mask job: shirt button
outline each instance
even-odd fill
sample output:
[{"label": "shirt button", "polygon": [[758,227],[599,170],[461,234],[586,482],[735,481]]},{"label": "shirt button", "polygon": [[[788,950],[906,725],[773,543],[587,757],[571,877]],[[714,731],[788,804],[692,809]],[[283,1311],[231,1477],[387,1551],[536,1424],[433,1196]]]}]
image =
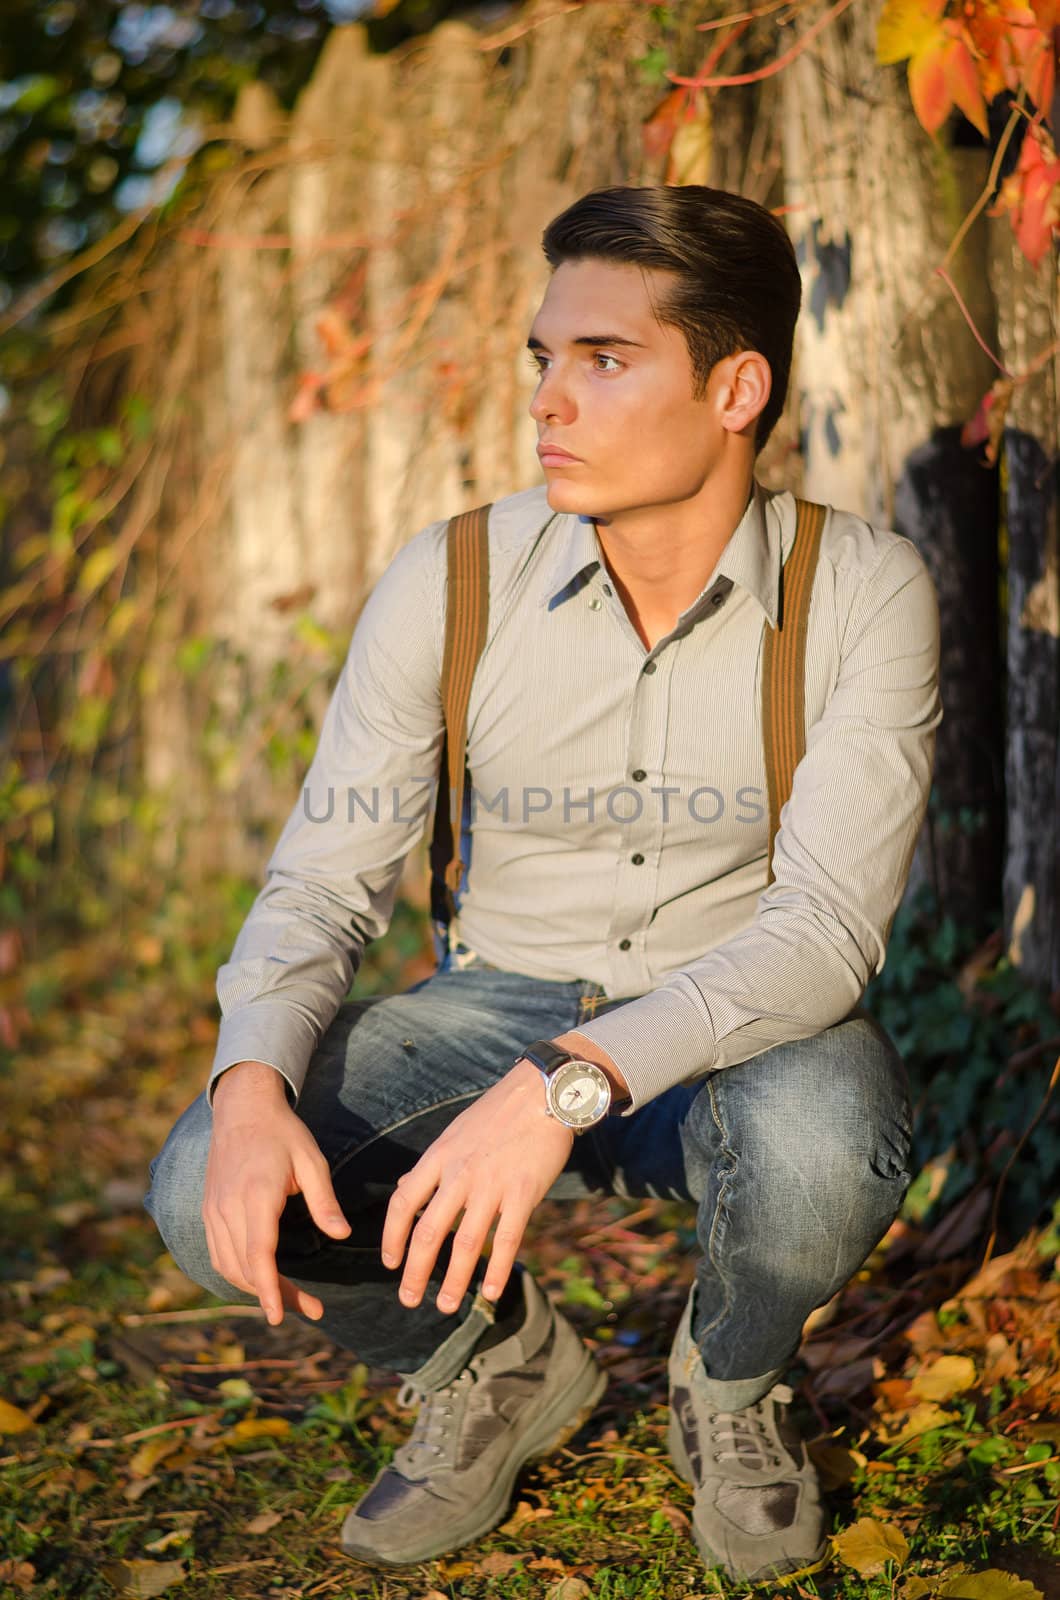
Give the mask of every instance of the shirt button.
[{"label": "shirt button", "polygon": [[626,951],[631,948],[631,941],[628,939],[623,939],[619,944],[619,950]]},{"label": "shirt button", "polygon": [[646,675],[650,675],[654,674],[657,668],[657,662],[653,660],[646,662],[643,668],[643,673]]},{"label": "shirt button", "polygon": [[631,775],[633,780],[637,782],[641,782],[645,780],[646,776],[646,770],[638,768],[634,770]]},{"label": "shirt button", "polygon": [[640,853],[635,853],[631,858],[632,864],[639,866],[644,863],[645,857]]},{"label": "shirt button", "polygon": [[589,608],[595,611],[601,609],[602,605],[602,601],[598,597],[594,597],[589,600]]},{"label": "shirt button", "polygon": [[612,589],[606,582],[603,586],[603,593],[610,597],[612,594]]},{"label": "shirt button", "polygon": [[711,602],[712,606],[717,606],[721,604],[725,598],[724,593],[719,592],[712,597]]}]

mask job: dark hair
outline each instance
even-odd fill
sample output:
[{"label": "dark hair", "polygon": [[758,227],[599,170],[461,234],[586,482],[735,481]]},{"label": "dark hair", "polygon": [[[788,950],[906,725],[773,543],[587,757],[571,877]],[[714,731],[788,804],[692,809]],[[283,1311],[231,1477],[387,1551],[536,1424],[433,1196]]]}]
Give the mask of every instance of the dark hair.
[{"label": "dark hair", "polygon": [[603,187],[583,195],[549,223],[542,237],[543,252],[553,269],[565,261],[593,258],[671,272],[676,278],[653,307],[659,321],[682,330],[692,363],[694,399],[705,395],[710,372],[720,359],[751,348],[767,359],[773,380],[770,395],[755,428],[755,453],[763,447],[783,410],[790,374],[794,330],[801,303],[801,280],[794,249],[783,224],[763,206],[741,195],[701,185]]}]

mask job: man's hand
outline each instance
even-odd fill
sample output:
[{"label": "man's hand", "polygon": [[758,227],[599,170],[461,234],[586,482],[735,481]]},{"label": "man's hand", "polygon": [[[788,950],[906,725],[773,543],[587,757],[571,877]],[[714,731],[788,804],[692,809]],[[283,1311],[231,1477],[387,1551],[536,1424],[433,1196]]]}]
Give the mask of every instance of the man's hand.
[{"label": "man's hand", "polygon": [[279,1218],[289,1195],[301,1192],[316,1226],[334,1238],[344,1238],[351,1232],[333,1191],[328,1164],[307,1127],[288,1105],[282,1075],[265,1063],[245,1062],[226,1070],[214,1091],[213,1128],[207,1162],[202,1212],[211,1261],[218,1272],[237,1288],[257,1296],[270,1324],[282,1323],[285,1304],[316,1320],[323,1315],[323,1303],[278,1274],[276,1263]]},{"label": "man's hand", "polygon": [[396,1269],[409,1248],[399,1292],[403,1305],[419,1305],[442,1245],[461,1212],[463,1217],[453,1239],[450,1264],[436,1302],[441,1312],[456,1312],[467,1289],[491,1227],[497,1223],[482,1292],[488,1299],[498,1300],[507,1282],[530,1215],[568,1162],[575,1134],[546,1113],[541,1074],[532,1063],[521,1061],[456,1118],[398,1183],[388,1208],[382,1238],[383,1264]]}]

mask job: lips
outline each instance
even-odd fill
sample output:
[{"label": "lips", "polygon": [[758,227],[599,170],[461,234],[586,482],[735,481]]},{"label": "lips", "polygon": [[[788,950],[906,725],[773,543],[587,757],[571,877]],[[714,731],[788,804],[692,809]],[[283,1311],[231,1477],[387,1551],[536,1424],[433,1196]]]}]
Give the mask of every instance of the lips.
[{"label": "lips", "polygon": [[542,442],[536,447],[540,459],[550,456],[565,460],[576,461],[580,459],[569,452],[556,445]]}]

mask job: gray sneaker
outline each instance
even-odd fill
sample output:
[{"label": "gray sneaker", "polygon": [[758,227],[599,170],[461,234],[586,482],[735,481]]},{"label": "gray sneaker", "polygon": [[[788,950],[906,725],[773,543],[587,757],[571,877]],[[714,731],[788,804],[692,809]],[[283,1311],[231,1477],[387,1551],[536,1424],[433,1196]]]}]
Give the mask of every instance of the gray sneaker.
[{"label": "gray sneaker", "polygon": [[504,1519],[518,1472],[525,1462],[559,1447],[591,1413],[606,1387],[606,1377],[569,1322],[553,1308],[528,1272],[521,1273],[526,1316],[518,1331],[472,1359],[451,1384],[421,1394],[407,1383],[404,1398],[421,1403],[412,1435],[345,1519],[340,1541],[346,1553],[375,1565],[404,1566],[452,1552],[482,1536]]},{"label": "gray sneaker", "polygon": [[670,1392],[669,1451],[677,1471],[694,1487],[692,1530],[699,1553],[708,1567],[719,1566],[730,1578],[755,1581],[779,1577],[821,1562],[829,1548],[816,1471],[786,1410],[793,1397],[790,1388],[778,1383],[756,1403],[739,1410],[723,1411],[712,1402],[709,1383],[691,1331],[692,1297],[690,1293],[673,1345],[669,1363]]}]

